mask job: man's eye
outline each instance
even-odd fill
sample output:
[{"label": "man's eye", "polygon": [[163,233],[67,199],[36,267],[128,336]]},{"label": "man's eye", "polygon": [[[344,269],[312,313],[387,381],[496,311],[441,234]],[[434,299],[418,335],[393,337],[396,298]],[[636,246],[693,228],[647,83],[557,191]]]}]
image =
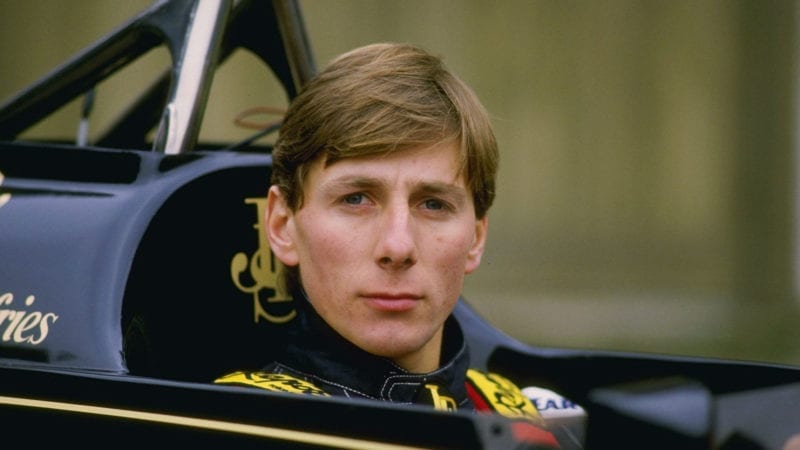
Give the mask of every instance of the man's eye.
[{"label": "man's eye", "polygon": [[426,209],[437,210],[445,209],[446,207],[445,203],[439,200],[435,199],[426,199],[423,204]]},{"label": "man's eye", "polygon": [[364,202],[364,195],[360,193],[356,193],[358,194],[352,194],[345,196],[343,200],[347,204],[354,205],[358,205]]}]

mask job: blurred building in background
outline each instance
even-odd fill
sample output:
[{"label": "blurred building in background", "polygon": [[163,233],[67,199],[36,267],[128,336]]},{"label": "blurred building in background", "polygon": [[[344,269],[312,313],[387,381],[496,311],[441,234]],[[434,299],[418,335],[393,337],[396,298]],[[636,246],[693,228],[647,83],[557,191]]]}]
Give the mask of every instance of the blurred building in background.
[{"label": "blurred building in background", "polygon": [[[301,0],[318,65],[353,47],[377,41],[402,41],[418,44],[437,54],[478,93],[492,115],[502,152],[498,196],[490,215],[490,237],[482,268],[468,278],[464,297],[490,321],[514,337],[534,345],[685,354],[800,364],[800,300],[798,296],[797,152],[798,4],[792,1],[656,1],[634,0],[584,1],[507,0],[499,3],[476,0]],[[54,0],[23,2],[0,0],[0,96],[3,100],[144,9],[150,1]],[[255,77],[253,56],[236,54],[217,75],[200,139],[228,141],[253,132],[235,124],[236,116],[265,106],[285,108],[286,101],[272,80]],[[161,49],[130,68],[127,79],[99,87],[92,129],[100,129],[115,117],[106,104],[114,105],[147,86],[169,55]],[[73,137],[81,104],[73,102],[47,124],[29,131],[30,136]]]}]

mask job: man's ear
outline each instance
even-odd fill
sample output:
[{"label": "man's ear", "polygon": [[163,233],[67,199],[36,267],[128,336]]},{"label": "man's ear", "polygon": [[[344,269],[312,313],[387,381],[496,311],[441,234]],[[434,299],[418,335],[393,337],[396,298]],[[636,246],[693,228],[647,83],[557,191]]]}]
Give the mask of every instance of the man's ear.
[{"label": "man's ear", "polygon": [[269,190],[267,201],[266,215],[265,219],[267,236],[271,250],[282,263],[287,266],[293,266],[298,264],[298,257],[296,248],[294,242],[294,234],[291,228],[292,224],[292,215],[285,198],[278,187],[273,185]]},{"label": "man's ear", "polygon": [[465,273],[469,274],[474,271],[479,267],[484,250],[488,231],[488,215],[484,215],[483,219],[476,220],[475,227],[475,232],[473,242],[467,255],[465,266]]}]

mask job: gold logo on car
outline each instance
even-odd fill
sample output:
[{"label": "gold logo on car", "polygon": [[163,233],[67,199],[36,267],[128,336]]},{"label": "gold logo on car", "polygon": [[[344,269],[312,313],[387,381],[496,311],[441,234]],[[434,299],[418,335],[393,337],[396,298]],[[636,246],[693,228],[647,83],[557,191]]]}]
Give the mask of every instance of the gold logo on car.
[{"label": "gold logo on car", "polygon": [[261,318],[273,323],[286,323],[296,315],[296,311],[292,308],[288,313],[281,314],[271,314],[262,304],[261,298],[265,295],[267,304],[271,304],[291,301],[292,299],[278,281],[278,276],[280,269],[280,263],[271,251],[266,235],[265,213],[266,209],[266,198],[246,198],[245,204],[255,204],[258,217],[254,227],[258,234],[258,248],[249,256],[244,252],[236,253],[231,262],[230,271],[233,282],[239,290],[252,295],[254,311],[254,322],[258,323]]},{"label": "gold logo on car", "polygon": [[[11,194],[9,193],[3,193],[5,194],[0,193],[0,207],[1,207],[7,203],[11,198]],[[1,186],[4,180],[4,176],[1,171],[0,174],[0,186]]]}]

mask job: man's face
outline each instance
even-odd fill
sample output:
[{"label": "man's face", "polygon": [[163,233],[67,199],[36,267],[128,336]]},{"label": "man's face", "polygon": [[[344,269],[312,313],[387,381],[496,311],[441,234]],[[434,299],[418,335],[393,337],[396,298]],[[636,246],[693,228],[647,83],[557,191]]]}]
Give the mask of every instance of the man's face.
[{"label": "man's face", "polygon": [[271,188],[267,217],[270,243],[276,255],[287,265],[299,265],[302,283],[313,306],[325,321],[344,337],[368,352],[389,358],[408,370],[421,372],[438,368],[443,323],[452,310],[461,292],[464,276],[477,268],[484,248],[487,228],[487,219],[476,219],[471,195],[458,171],[456,142],[447,142],[430,147],[417,148],[380,155],[340,160],[325,167],[323,160],[314,161],[305,180],[303,206],[294,213],[290,212],[276,187]]}]

